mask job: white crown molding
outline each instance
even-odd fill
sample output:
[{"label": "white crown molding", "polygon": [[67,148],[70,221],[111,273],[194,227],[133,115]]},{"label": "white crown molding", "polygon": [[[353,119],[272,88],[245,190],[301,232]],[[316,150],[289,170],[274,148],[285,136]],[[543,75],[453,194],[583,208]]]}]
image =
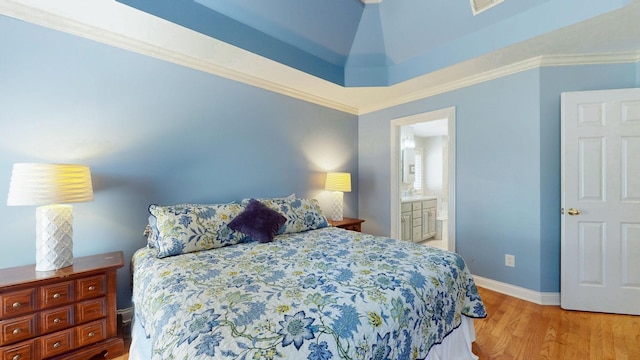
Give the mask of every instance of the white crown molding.
[{"label": "white crown molding", "polygon": [[539,292],[509,284],[474,275],[472,275],[477,286],[527,301],[541,305],[560,306],[560,293],[550,292]]},{"label": "white crown molding", "polygon": [[231,45],[137,10],[113,0],[69,0],[61,1],[39,0],[0,0],[0,13],[9,16],[163,60],[178,64],[301,100],[354,115],[361,115],[433,96],[521,72],[546,66],[560,66],[640,62],[640,51],[613,53],[534,56],[500,66],[506,60],[499,53],[480,57],[397,84],[386,87],[364,87],[346,88],[326,81]]},{"label": "white crown molding", "polygon": [[542,57],[540,66],[565,66],[588,65],[606,64],[627,63],[632,63],[640,61],[640,51],[631,51],[627,52],[604,53],[590,54],[581,54],[559,55],[549,55]]},{"label": "white crown molding", "polygon": [[640,62],[640,51],[633,52],[608,53],[600,54],[581,54],[559,55],[547,55],[535,57],[490,70],[467,76],[456,80],[425,88],[415,92],[407,93],[394,97],[390,97],[388,101],[381,102],[360,108],[360,114],[364,114],[422,99],[459,89],[489,81],[522,72],[543,67],[560,66],[592,65],[603,64],[629,63]]},{"label": "white crown molding", "polygon": [[[536,57],[492,70],[479,73],[448,82],[429,86],[417,91],[405,93],[401,95],[389,98],[387,101],[360,108],[360,114],[369,113],[410,102],[415,101],[433,96],[455,90],[484,82],[531,69],[539,67],[541,63],[541,57]],[[400,85],[395,85],[390,88],[392,88]]]}]

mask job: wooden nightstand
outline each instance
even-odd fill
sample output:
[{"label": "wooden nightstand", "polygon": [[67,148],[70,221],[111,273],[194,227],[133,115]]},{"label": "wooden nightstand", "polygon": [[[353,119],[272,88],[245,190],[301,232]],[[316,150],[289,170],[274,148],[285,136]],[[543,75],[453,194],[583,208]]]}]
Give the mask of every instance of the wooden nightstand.
[{"label": "wooden nightstand", "polygon": [[342,228],[348,230],[354,231],[361,232],[361,225],[365,220],[361,219],[344,217],[342,221],[338,221],[328,220],[329,224],[333,226]]},{"label": "wooden nightstand", "polygon": [[0,360],[21,360],[61,359],[70,360],[86,360],[97,355],[109,360],[124,353],[124,344],[122,339],[117,337],[116,310],[116,270],[124,265],[122,251],[104,254],[75,258],[72,266],[53,271],[35,272],[35,265],[0,269]]}]

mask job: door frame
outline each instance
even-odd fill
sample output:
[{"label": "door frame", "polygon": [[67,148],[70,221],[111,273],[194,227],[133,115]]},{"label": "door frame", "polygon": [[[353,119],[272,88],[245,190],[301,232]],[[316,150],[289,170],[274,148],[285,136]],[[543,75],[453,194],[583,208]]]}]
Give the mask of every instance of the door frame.
[{"label": "door frame", "polygon": [[456,156],[455,152],[456,146],[456,137],[455,106],[394,119],[390,122],[390,148],[391,159],[390,174],[390,210],[391,220],[390,227],[391,237],[399,239],[401,235],[400,187],[401,179],[401,155],[400,146],[401,142],[400,135],[402,126],[437,120],[448,119],[448,209],[448,230],[447,249],[450,251],[455,251],[455,218],[456,190],[455,186],[456,182]]}]

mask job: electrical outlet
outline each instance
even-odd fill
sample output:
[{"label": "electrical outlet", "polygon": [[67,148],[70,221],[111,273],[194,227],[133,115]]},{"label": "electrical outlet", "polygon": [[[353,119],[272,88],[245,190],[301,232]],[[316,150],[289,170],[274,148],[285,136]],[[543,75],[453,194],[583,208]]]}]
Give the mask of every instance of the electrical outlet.
[{"label": "electrical outlet", "polygon": [[505,254],[505,266],[511,267],[515,267],[515,255]]}]

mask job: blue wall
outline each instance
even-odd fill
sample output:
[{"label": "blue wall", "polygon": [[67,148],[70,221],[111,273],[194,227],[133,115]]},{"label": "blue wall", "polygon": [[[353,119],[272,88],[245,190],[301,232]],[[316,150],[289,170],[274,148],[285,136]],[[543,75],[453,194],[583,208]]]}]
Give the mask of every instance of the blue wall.
[{"label": "blue wall", "polygon": [[[122,250],[127,263],[118,273],[118,306],[125,307],[130,305],[129,260],[134,251],[146,244],[142,234],[148,214],[147,207],[150,203],[168,204],[182,202],[225,202],[253,196],[281,196],[293,193],[328,201],[329,195],[323,190],[324,172],[333,170],[348,171],[357,179],[357,117],[148,57],[9,18],[0,16],[0,187],[6,197],[12,165],[17,162],[67,162],[91,165],[95,196],[94,202],[74,204],[74,255],[79,256]],[[0,203],[0,223],[3,233],[0,243],[0,268],[34,263],[35,254],[35,206],[7,207],[5,197]],[[345,193],[345,216],[357,216],[358,187],[355,180],[352,193]]]},{"label": "blue wall", "polygon": [[[364,231],[382,235],[390,234],[390,121],[398,117],[455,106],[457,114],[457,246],[475,274],[538,291],[559,291],[560,93],[564,91],[591,90],[640,86],[640,64],[556,67],[528,71],[361,116],[357,117],[137,54],[0,16],[0,191],[8,189],[12,163],[29,161],[82,163],[92,166],[95,194],[94,202],[74,204],[75,255],[79,256],[123,249],[127,263],[119,273],[118,307],[128,307],[130,298],[128,261],[135,250],[145,244],[142,235],[149,203],[206,202],[226,202],[250,196],[279,196],[294,193],[323,200],[327,194],[321,190],[325,170],[350,171],[354,177],[353,192],[345,194],[345,215],[365,218]],[[0,201],[0,225],[5,233],[0,243],[0,268],[34,263],[34,207],[8,207]],[[506,252],[517,255],[516,269],[503,267]]]},{"label": "blue wall", "polygon": [[[389,122],[396,118],[456,106],[457,199],[456,204],[456,247],[476,275],[542,292],[559,292],[560,273],[560,93],[564,91],[591,90],[632,87],[636,85],[636,64],[569,66],[536,69],[497,79],[362,116],[359,124],[360,216],[367,219],[366,231],[384,235],[390,234],[390,150]],[[516,255],[516,268],[508,268],[504,266],[504,253]]]}]

